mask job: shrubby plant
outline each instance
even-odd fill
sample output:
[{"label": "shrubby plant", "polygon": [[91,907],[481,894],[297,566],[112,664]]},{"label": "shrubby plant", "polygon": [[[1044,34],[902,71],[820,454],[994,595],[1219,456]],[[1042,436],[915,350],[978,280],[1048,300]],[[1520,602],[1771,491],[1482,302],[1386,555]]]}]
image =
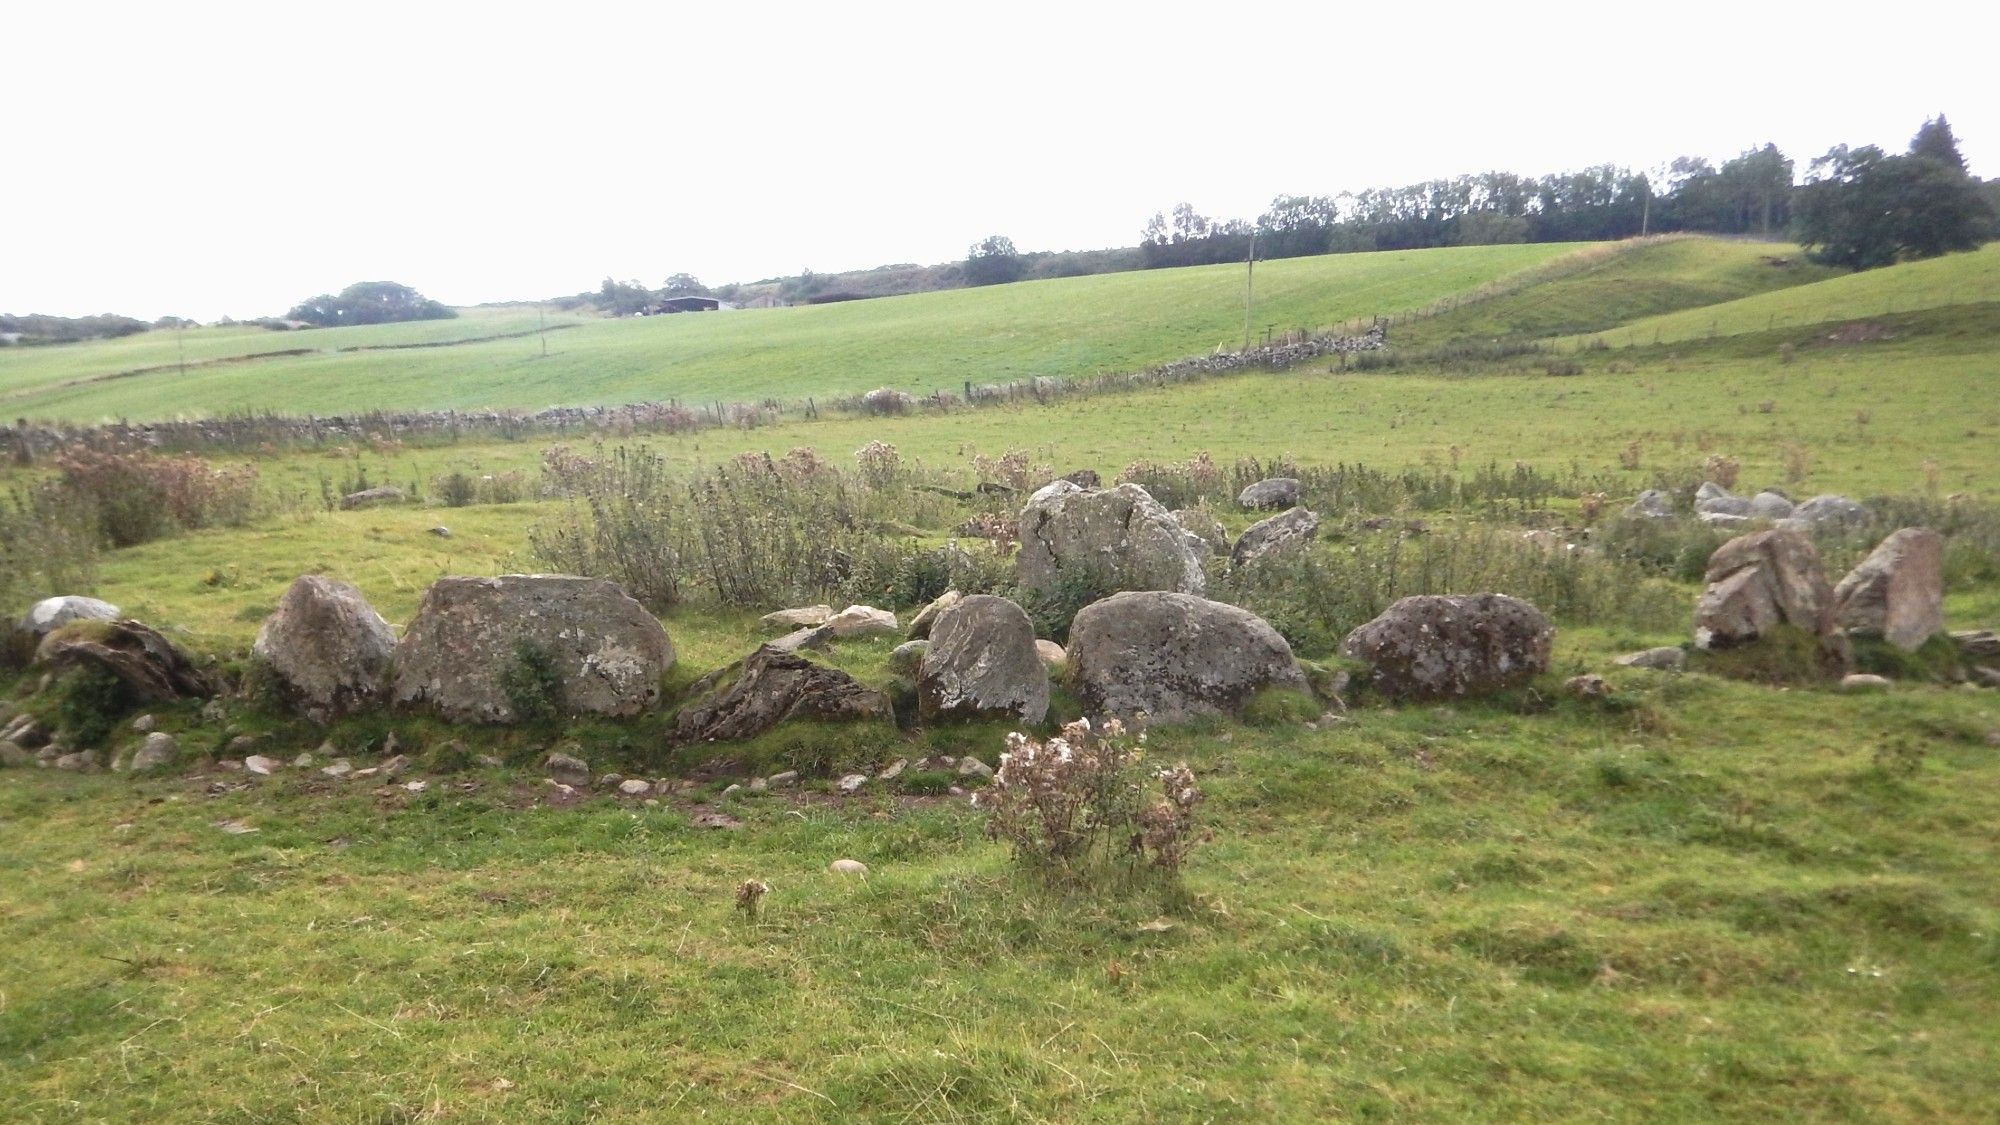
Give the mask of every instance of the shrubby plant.
[{"label": "shrubby plant", "polygon": [[[1198,816],[1204,797],[1191,771],[1183,764],[1148,772],[1141,768],[1144,735],[1130,736],[1115,718],[1095,727],[1085,718],[1065,725],[1057,736],[1041,741],[1019,732],[1010,733],[998,772],[976,801],[989,812],[986,835],[1008,844],[1017,860],[1043,876],[1061,879],[1088,873],[1094,867],[1143,864],[1177,877],[1191,849],[1210,835]],[[1149,800],[1149,784],[1159,787]]]},{"label": "shrubby plant", "polygon": [[257,469],[251,465],[216,467],[196,455],[167,455],[150,452],[107,452],[77,447],[57,458],[54,465],[63,487],[87,500],[95,508],[101,542],[113,547],[133,546],[179,531],[246,524],[257,512]]}]

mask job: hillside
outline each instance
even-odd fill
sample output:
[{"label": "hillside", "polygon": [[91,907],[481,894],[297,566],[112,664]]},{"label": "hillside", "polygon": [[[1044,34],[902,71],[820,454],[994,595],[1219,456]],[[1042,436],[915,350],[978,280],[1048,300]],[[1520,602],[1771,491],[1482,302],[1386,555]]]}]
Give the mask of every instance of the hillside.
[{"label": "hillside", "polygon": [[[251,410],[327,413],[376,409],[516,407],[668,400],[702,402],[828,396],[886,385],[921,393],[973,383],[1133,369],[1242,342],[1243,270],[1216,266],[1068,278],[821,306],[589,322],[550,335],[547,358],[532,337],[422,350],[328,354],[333,347],[458,338],[534,328],[533,311],[505,310],[477,319],[293,334],[213,330],[188,333],[191,360],[301,347],[321,349],[309,354],[104,379],[132,367],[175,362],[175,341],[162,334],[71,348],[0,351],[0,415],[85,422],[120,417],[142,419]],[[1257,270],[1256,330],[1313,327],[1419,307],[1575,251],[1574,245],[1531,245],[1325,256],[1263,263]]]},{"label": "hillside", "polygon": [[1636,319],[1584,339],[1612,345],[1670,343],[1869,318],[1954,306],[1992,305],[2000,300],[2000,242],[1979,250],[1836,277],[1704,306]]}]

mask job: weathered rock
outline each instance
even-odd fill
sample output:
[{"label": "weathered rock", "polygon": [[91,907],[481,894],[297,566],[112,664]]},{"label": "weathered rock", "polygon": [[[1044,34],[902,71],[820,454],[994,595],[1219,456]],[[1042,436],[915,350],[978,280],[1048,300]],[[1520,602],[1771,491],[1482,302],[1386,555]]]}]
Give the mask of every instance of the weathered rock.
[{"label": "weathered rock", "polygon": [[1816,496],[1796,505],[1790,517],[1799,520],[1816,527],[1834,527],[1851,526],[1866,522],[1869,513],[1862,505],[1843,496],[1829,494]]},{"label": "weathered rock", "polygon": [[134,620],[103,621],[74,621],[45,636],[36,651],[35,662],[57,673],[91,667],[108,673],[120,680],[136,702],[151,703],[212,696],[216,686],[207,674],[196,667],[187,654],[157,631]]},{"label": "weathered rock", "polygon": [[1750,524],[1753,520],[1747,515],[1715,511],[1704,511],[1697,514],[1698,521],[1705,525],[1724,528],[1734,528]]},{"label": "weathered rock", "polygon": [[1884,676],[1871,674],[1855,673],[1844,676],[1840,682],[1840,689],[1847,692],[1861,692],[1886,691],[1892,686],[1892,682]]},{"label": "weathered rock", "polygon": [[1301,495],[1301,482],[1294,478],[1269,478],[1249,485],[1239,493],[1238,504],[1247,509],[1288,508],[1298,503]]},{"label": "weathered rock", "polygon": [[1067,663],[1067,655],[1064,647],[1051,640],[1039,639],[1035,643],[1037,652],[1044,665],[1053,672],[1063,669]]},{"label": "weathered rock", "polygon": [[1675,516],[1670,496],[1665,492],[1650,489],[1642,491],[1624,513],[1624,517],[1630,519],[1670,519]]},{"label": "weathered rock", "polygon": [[1776,529],[1738,537],[1722,545],[1711,555],[1694,619],[1696,646],[1711,649],[1751,643],[1776,626],[1789,626],[1823,638],[1833,630],[1833,599],[1812,540],[1799,531]]},{"label": "weathered rock", "polygon": [[1964,630],[1951,632],[1950,637],[1964,656],[1969,660],[1979,659],[2000,658],[2000,634],[1992,630]]},{"label": "weathered rock", "polygon": [[865,786],[870,780],[869,775],[862,773],[852,773],[843,776],[836,781],[835,786],[836,790],[844,794],[852,794],[857,792]]},{"label": "weathered rock", "polygon": [[922,609],[912,618],[907,636],[912,640],[928,639],[938,616],[958,602],[963,596],[959,591],[952,589],[945,592]]},{"label": "weathered rock", "polygon": [[446,539],[451,538],[453,533],[449,527],[441,525],[437,525],[428,529],[428,533],[436,537]]},{"label": "weathered rock", "polygon": [[827,620],[822,627],[830,631],[834,637],[843,638],[877,635],[892,635],[898,632],[899,626],[896,616],[893,612],[863,605],[852,605]]},{"label": "weathered rock", "polygon": [[633,778],[621,781],[617,787],[621,794],[628,797],[644,797],[650,794],[653,788],[650,782],[642,779]]},{"label": "weathered rock", "polygon": [[1943,629],[1943,535],[1926,528],[1903,528],[1889,535],[1833,589],[1835,623],[1853,634],[1879,637],[1904,650],[1915,650]]},{"label": "weathered rock", "polygon": [[53,763],[54,768],[65,771],[78,772],[90,771],[97,766],[97,758],[91,751],[75,751],[57,756]]},{"label": "weathered rock", "polygon": [[1754,518],[1774,521],[1791,517],[1795,506],[1787,497],[1774,491],[1767,490],[1758,493],[1749,500],[1749,514]]},{"label": "weathered rock", "polygon": [[1082,468],[1062,475],[1062,479],[1086,488],[1093,488],[1101,486],[1101,476],[1096,470],[1088,468]]},{"label": "weathered rock", "polygon": [[1986,688],[2000,688],[2000,667],[1980,666],[1975,666],[1970,671],[1972,682],[1979,686]]},{"label": "weathered rock", "polygon": [[354,772],[354,768],[350,760],[345,758],[337,758],[319,770],[325,776],[337,780],[344,779]]},{"label": "weathered rock", "polygon": [[377,767],[384,777],[393,779],[409,771],[414,764],[411,758],[406,755],[398,754],[386,759]]},{"label": "weathered rock", "polygon": [[1686,651],[1678,646],[1663,646],[1619,656],[1612,661],[1615,666],[1632,667],[1666,671],[1681,671],[1686,665]]},{"label": "weathered rock", "polygon": [[1701,510],[1704,503],[1732,497],[1727,488],[1720,484],[1710,481],[1704,481],[1697,489],[1695,495],[1695,502],[1697,510]]},{"label": "weathered rock", "polygon": [[784,609],[767,614],[760,618],[760,624],[768,628],[789,631],[810,628],[825,624],[835,613],[830,606],[816,605],[807,607]]},{"label": "weathered rock", "polygon": [[1370,665],[1372,684],[1383,694],[1397,698],[1432,699],[1481,694],[1516,686],[1548,669],[1555,630],[1535,606],[1508,595],[1487,593],[1470,595],[1423,595],[1401,598],[1373,620],[1352,631],[1343,642],[1342,653]]},{"label": "weathered rock", "polygon": [[925,653],[930,648],[930,640],[920,640],[907,641],[897,646],[890,654],[890,666],[896,671],[906,673],[914,672],[920,665]]},{"label": "weathered rock", "polygon": [[1611,685],[1599,675],[1592,673],[1586,673],[1569,678],[1564,683],[1564,689],[1570,694],[1582,699],[1603,699],[1612,693]]},{"label": "weathered rock", "polygon": [[378,701],[384,693],[397,642],[394,632],[354,586],[316,575],[306,575],[294,581],[259,631],[251,652],[268,666],[288,703],[312,721],[326,723]]},{"label": "weathered rock", "polygon": [[225,745],[224,752],[228,756],[241,758],[252,754],[260,744],[260,740],[255,736],[246,734],[232,737]]},{"label": "weathered rock", "polygon": [[385,485],[371,488],[347,494],[340,499],[339,506],[344,510],[353,510],[386,503],[399,503],[406,499],[406,493],[398,487]]},{"label": "weathered rock", "polygon": [[670,738],[675,743],[746,739],[798,718],[822,721],[893,720],[892,705],[886,693],[865,687],[846,673],[812,663],[794,653],[782,652],[767,644],[743,659],[734,680],[725,687],[718,684],[683,708],[676,717]]},{"label": "weathered rock", "polygon": [[1078,613],[1071,626],[1068,649],[1071,681],[1090,712],[1128,719],[1143,715],[1160,724],[1183,722],[1204,714],[1238,714],[1258,690],[1271,687],[1305,691],[1310,688],[1287,643],[1266,621],[1240,608],[1176,592],[1126,592],[1095,602]]},{"label": "weathered rock", "polygon": [[1004,718],[1039,724],[1046,715],[1050,694],[1048,671],[1037,651],[1032,623],[1021,607],[1006,598],[973,594],[940,614],[918,671],[919,714],[927,722],[955,719]]},{"label": "weathered rock", "polygon": [[150,714],[145,714],[134,719],[130,725],[133,731],[139,733],[149,733],[153,731],[157,723],[156,717]]},{"label": "weathered rock", "polygon": [[0,740],[11,742],[27,750],[35,750],[47,744],[49,740],[49,734],[32,715],[20,715],[10,722],[4,730],[0,730]]},{"label": "weathered rock", "polygon": [[1317,531],[1320,521],[1314,513],[1304,507],[1295,507],[1259,522],[1246,529],[1231,552],[1231,564],[1238,567],[1283,551],[1310,543]]},{"label": "weathered rock", "polygon": [[615,584],[606,580],[554,575],[508,575],[495,578],[447,577],[430,586],[396,651],[392,693],[398,703],[422,703],[457,721],[510,722],[518,717],[504,686],[528,656],[546,660],[561,686],[561,698],[549,701],[565,713],[631,716],[651,708],[659,697],[661,675],[674,664],[674,646],[659,622]]},{"label": "weathered rock", "polygon": [[543,763],[545,775],[556,782],[574,787],[587,787],[592,779],[588,765],[580,757],[560,751],[548,754]]},{"label": "weathered rock", "polygon": [[967,755],[959,760],[956,772],[960,777],[976,777],[984,779],[991,779],[995,773],[993,768],[977,757],[971,755]]},{"label": "weathered rock", "polygon": [[866,864],[856,860],[843,858],[831,861],[828,866],[828,872],[838,875],[854,877],[864,877],[868,874],[869,869]]},{"label": "weathered rock", "polygon": [[1059,480],[1033,494],[1021,513],[1017,574],[1022,585],[1030,590],[1053,591],[1069,580],[1102,590],[1167,590],[1200,595],[1206,588],[1201,549],[1178,521],[1140,486],[1129,483],[1108,489],[1087,489]]},{"label": "weathered rock", "polygon": [[261,755],[252,755],[244,758],[244,767],[247,772],[261,776],[270,776],[282,769],[282,763],[275,759]]},{"label": "weathered rock", "polygon": [[1726,494],[1696,501],[1696,512],[1701,515],[1718,515],[1742,518],[1747,518],[1753,513],[1750,499]]},{"label": "weathered rock", "polygon": [[836,637],[831,628],[823,624],[818,626],[800,628],[777,639],[766,643],[767,647],[783,652],[796,652],[801,650],[822,648]]},{"label": "weathered rock", "polygon": [[80,596],[60,596],[45,599],[36,603],[18,621],[15,628],[37,640],[74,621],[114,621],[122,614],[118,607],[98,599]]},{"label": "weathered rock", "polygon": [[180,755],[180,747],[173,736],[155,732],[146,736],[146,740],[132,756],[132,773],[141,773],[173,764]]},{"label": "weathered rock", "polygon": [[33,755],[26,749],[11,741],[0,740],[0,767],[9,768],[23,767],[34,761]]},{"label": "weathered rock", "polygon": [[1194,536],[1197,542],[1211,554],[1220,557],[1227,556],[1232,545],[1225,527],[1213,514],[1202,508],[1175,509],[1170,513],[1182,528]]},{"label": "weathered rock", "polygon": [[909,766],[909,760],[905,758],[899,758],[876,774],[876,780],[885,782],[894,780],[902,774]]}]

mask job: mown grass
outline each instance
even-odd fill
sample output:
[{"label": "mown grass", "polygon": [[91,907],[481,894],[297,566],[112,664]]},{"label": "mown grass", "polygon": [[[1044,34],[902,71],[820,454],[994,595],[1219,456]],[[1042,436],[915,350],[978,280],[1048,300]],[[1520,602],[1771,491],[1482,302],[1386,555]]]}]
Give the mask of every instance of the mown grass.
[{"label": "mown grass", "polygon": [[[1218,266],[1089,276],[820,306],[636,319],[595,320],[549,336],[547,358],[533,337],[418,351],[307,355],[88,383],[53,381],[35,356],[0,352],[0,387],[7,416],[89,421],[120,417],[142,419],[269,409],[289,413],[604,404],[675,399],[696,404],[833,396],[887,385],[918,393],[962,390],[962,384],[1126,371],[1243,342],[1243,275],[1241,267]],[[1338,255],[1269,262],[1258,269],[1256,330],[1328,327],[1357,317],[1413,309],[1571,252],[1574,245],[1535,245]],[[133,366],[123,351],[97,363],[91,343],[60,359],[66,377]],[[319,333],[261,335],[248,350],[316,345]]]},{"label": "mown grass", "polygon": [[[326,793],[295,778],[212,794],[199,783],[10,773],[0,788],[10,878],[0,888],[0,1111],[15,1119],[650,1118],[707,1113],[754,1119],[1136,1119],[1276,1117],[1980,1119],[1999,1104],[2000,908],[1991,894],[1997,761],[1979,738],[1996,720],[1991,697],[1935,691],[1862,699],[1631,673],[1615,679],[1629,706],[1519,714],[1495,705],[1364,713],[1329,731],[1204,729],[1156,734],[1153,757],[1190,760],[1206,782],[1220,838],[1195,856],[1183,898],[1145,885],[1095,894],[1047,891],[1014,874],[962,805],[731,799],[745,829],[705,833],[674,808],[524,808],[508,774],[467,774],[476,791]],[[1872,746],[1911,733],[1927,748],[1914,776],[1884,775]],[[755,921],[734,911],[731,891],[745,877],[774,886]],[[866,882],[842,882],[822,869],[842,855],[871,865]],[[1633,727],[1635,700],[1666,715],[1665,727]],[[225,835],[222,820],[247,820],[255,835]]]}]

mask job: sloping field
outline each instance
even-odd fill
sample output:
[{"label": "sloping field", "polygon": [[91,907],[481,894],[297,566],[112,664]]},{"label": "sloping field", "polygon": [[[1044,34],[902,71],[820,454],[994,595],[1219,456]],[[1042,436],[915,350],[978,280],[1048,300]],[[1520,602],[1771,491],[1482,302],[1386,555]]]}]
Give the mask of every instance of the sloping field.
[{"label": "sloping field", "polygon": [[[1243,270],[1234,265],[1082,277],[822,306],[638,319],[596,320],[550,336],[547,358],[533,337],[413,351],[312,354],[91,382],[89,377],[173,359],[173,340],[162,335],[166,358],[127,343],[81,346],[60,362],[27,353],[0,353],[0,413],[87,423],[117,417],[142,419],[254,410],[327,413],[381,409],[518,407],[681,399],[696,402],[827,396],[888,385],[919,393],[976,383],[1132,369],[1242,343]],[[1255,329],[1327,326],[1357,317],[1415,309],[1577,250],[1568,244],[1336,255],[1265,263],[1258,268]],[[266,334],[215,341],[216,354],[391,341],[374,337],[317,343],[333,333]],[[475,335],[461,320],[411,329]]]},{"label": "sloping field", "polygon": [[1989,304],[2000,300],[2000,242],[1980,250],[1836,277],[1816,283],[1757,294],[1718,304],[1639,319],[1592,337],[1611,345],[1666,343],[1739,335],[1789,327],[1865,319],[1957,305]]},{"label": "sloping field", "polygon": [[1838,270],[1813,265],[1793,246],[1702,237],[1671,237],[1639,244],[1515,292],[1471,304],[1399,327],[1391,336],[1396,345],[1428,346],[1461,340],[1546,337],[1604,329],[1644,317],[1719,303],[1837,277]]}]

